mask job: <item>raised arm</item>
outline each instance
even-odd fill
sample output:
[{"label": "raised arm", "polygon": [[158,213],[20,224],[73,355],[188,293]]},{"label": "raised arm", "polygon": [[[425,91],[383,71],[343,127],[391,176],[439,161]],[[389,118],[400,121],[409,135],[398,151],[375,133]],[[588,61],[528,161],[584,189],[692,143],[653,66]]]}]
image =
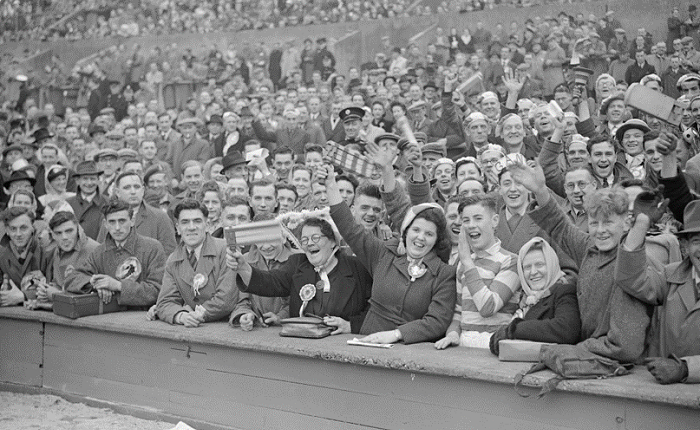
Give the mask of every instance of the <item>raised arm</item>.
[{"label": "raised arm", "polygon": [[321,168],[317,170],[317,175],[325,179],[330,207],[330,214],[344,240],[346,241],[354,253],[360,260],[367,270],[372,274],[376,265],[381,259],[384,253],[388,251],[384,245],[383,241],[366,232],[364,228],[356,222],[349,208],[343,199],[339,191],[335,178],[335,173],[332,167],[325,165],[325,171]]}]

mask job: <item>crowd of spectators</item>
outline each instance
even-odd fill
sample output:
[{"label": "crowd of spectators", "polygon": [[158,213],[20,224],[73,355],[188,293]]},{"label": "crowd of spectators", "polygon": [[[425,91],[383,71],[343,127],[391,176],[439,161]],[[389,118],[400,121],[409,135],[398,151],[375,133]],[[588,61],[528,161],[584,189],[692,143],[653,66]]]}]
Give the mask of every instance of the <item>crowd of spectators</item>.
[{"label": "crowd of spectators", "polygon": [[[338,333],[361,333],[363,341],[382,344],[432,342],[437,350],[453,346],[488,348],[497,355],[501,340],[514,339],[577,345],[580,350],[624,363],[642,363],[661,383],[700,382],[698,274],[700,270],[700,73],[695,8],[692,4],[669,45],[641,27],[630,40],[611,10],[602,17],[560,15],[489,29],[479,22],[471,29],[438,30],[424,52],[416,44],[397,48],[385,37],[372,60],[337,71],[336,56],[325,37],[277,45],[237,44],[194,52],[171,45],[146,49],[117,47],[89,64],[56,75],[82,87],[75,105],[61,112],[28,96],[29,81],[23,77],[18,98],[4,100],[1,118],[4,237],[0,241],[1,305],[50,310],[54,296],[63,292],[92,293],[171,324],[193,327],[223,319],[245,331],[276,324],[309,311]],[[274,219],[290,225],[287,238],[231,250],[223,238],[225,228]],[[165,84],[196,81],[203,86],[178,104],[165,105]],[[623,92],[635,82],[653,95],[631,107]],[[665,101],[674,106],[680,122],[664,121],[657,107]],[[247,225],[267,238],[266,223]]]}]

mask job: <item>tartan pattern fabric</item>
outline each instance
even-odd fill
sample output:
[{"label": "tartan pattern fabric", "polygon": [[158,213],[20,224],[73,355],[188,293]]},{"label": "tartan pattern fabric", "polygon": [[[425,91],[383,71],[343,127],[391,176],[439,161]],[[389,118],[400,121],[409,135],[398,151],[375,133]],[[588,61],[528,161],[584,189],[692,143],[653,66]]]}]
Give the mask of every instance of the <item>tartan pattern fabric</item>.
[{"label": "tartan pattern fabric", "polygon": [[360,154],[336,143],[329,141],[326,145],[326,152],[323,159],[334,166],[342,169],[343,171],[351,173],[357,176],[366,177],[370,177],[371,173],[375,170],[374,164],[369,161],[366,156]]}]

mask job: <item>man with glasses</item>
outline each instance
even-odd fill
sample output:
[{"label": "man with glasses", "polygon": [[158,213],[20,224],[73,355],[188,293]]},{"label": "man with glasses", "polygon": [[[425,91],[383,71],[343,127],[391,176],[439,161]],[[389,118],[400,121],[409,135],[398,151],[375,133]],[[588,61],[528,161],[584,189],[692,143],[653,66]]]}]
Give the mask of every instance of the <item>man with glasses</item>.
[{"label": "man with glasses", "polygon": [[581,230],[588,233],[588,217],[585,210],[584,204],[585,198],[593,193],[596,189],[596,183],[589,168],[581,166],[572,167],[566,172],[564,180],[564,189],[566,194],[567,202],[564,211],[573,224]]}]

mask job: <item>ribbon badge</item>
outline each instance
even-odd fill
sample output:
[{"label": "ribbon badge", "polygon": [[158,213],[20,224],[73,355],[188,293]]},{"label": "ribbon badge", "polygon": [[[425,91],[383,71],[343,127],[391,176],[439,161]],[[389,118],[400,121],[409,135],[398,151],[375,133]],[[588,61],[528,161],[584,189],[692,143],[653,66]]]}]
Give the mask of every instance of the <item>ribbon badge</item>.
[{"label": "ribbon badge", "polygon": [[200,273],[198,273],[194,275],[193,282],[193,289],[194,295],[195,297],[199,295],[200,294],[199,290],[204,286],[207,281],[207,277]]},{"label": "ribbon badge", "polygon": [[299,316],[303,316],[305,309],[310,301],[315,297],[316,293],[316,287],[312,284],[306,284],[299,290],[299,295],[303,303],[300,309]]},{"label": "ribbon badge", "polygon": [[426,273],[427,269],[422,263],[418,263],[416,264],[410,264],[408,267],[408,274],[409,274],[411,278],[411,282],[415,282],[416,279],[421,277]]}]

